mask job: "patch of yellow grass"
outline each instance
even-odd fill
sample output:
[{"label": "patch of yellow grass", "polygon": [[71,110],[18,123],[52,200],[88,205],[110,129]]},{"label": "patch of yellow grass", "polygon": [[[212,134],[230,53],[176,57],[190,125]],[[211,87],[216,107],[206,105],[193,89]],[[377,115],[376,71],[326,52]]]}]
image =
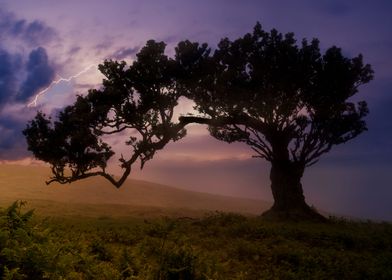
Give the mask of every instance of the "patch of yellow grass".
[{"label": "patch of yellow grass", "polygon": [[121,188],[117,189],[102,178],[96,177],[65,185],[56,184],[46,185],[44,181],[49,178],[50,168],[39,166],[27,166],[0,164],[0,205],[4,206],[16,200],[27,200],[31,208],[36,208],[37,213],[49,215],[113,216],[155,216],[159,215],[182,216],[199,216],[203,213],[213,211],[237,212],[245,214],[260,214],[272,205],[264,201],[216,195],[185,190],[159,184],[136,180],[127,180]]}]

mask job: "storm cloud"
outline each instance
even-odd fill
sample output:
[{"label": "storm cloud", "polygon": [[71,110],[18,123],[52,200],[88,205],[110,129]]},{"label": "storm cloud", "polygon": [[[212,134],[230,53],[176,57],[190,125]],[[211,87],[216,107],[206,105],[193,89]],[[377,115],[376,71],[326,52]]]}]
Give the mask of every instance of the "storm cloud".
[{"label": "storm cloud", "polygon": [[12,39],[13,40],[17,39],[23,42],[29,46],[36,47],[44,44],[52,40],[56,37],[56,33],[54,29],[48,26],[44,23],[42,21],[36,20],[29,22],[24,19],[18,19],[14,14],[4,10],[0,9],[0,35],[2,40]]},{"label": "storm cloud", "polygon": [[10,52],[6,51],[8,50],[0,49],[0,112],[3,107],[14,97],[17,91],[18,87],[18,73],[21,69],[22,59],[21,55],[8,53]]},{"label": "storm cloud", "polygon": [[28,100],[41,89],[45,87],[50,84],[53,79],[55,75],[55,71],[54,67],[50,65],[49,61],[48,56],[45,49],[40,47],[31,52],[28,60],[26,64],[26,70],[28,74],[26,79],[21,86],[20,92],[17,96],[17,101],[25,102]]},{"label": "storm cloud", "polygon": [[35,21],[29,22],[23,19],[19,19],[13,14],[0,9],[0,122],[0,159],[14,159],[29,155],[28,154],[22,132],[28,120],[31,119],[35,111],[26,107],[26,103],[40,90],[48,86],[52,81],[55,75],[56,69],[49,59],[46,48],[38,45],[46,43],[56,36],[54,30],[43,23],[39,21]]}]

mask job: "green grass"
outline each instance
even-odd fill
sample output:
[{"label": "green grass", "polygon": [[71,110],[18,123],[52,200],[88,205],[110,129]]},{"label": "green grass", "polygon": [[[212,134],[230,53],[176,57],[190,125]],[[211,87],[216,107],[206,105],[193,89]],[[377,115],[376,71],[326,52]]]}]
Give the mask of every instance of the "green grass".
[{"label": "green grass", "polygon": [[236,214],[214,212],[201,218],[152,217],[145,219],[138,217],[89,217],[57,216],[53,217],[33,216],[17,204],[0,211],[0,273],[4,279],[190,279],[392,279],[392,225],[388,223],[352,222],[340,219],[331,219],[328,224],[305,223],[288,223],[265,221],[258,217],[248,217]]}]

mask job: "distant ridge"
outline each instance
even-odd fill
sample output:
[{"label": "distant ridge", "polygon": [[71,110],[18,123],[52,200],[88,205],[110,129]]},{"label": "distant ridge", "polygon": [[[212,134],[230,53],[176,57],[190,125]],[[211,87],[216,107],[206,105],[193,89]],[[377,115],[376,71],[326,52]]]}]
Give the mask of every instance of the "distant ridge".
[{"label": "distant ridge", "polygon": [[47,186],[45,182],[50,174],[49,168],[40,166],[29,166],[0,164],[0,206],[5,206],[16,200],[24,200],[28,202],[29,207],[35,208],[37,213],[48,215],[112,216],[155,216],[159,215],[182,216],[199,216],[212,211],[236,212],[244,214],[258,215],[270,207],[272,203],[259,200],[231,197],[184,190],[169,186],[138,180],[127,180],[121,188],[117,189],[102,178],[96,177],[66,185],[54,184]]}]

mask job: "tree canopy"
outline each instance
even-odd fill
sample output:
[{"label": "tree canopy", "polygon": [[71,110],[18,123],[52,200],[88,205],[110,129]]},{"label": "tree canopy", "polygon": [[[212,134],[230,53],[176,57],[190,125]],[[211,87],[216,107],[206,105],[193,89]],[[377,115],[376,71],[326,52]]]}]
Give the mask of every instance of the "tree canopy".
[{"label": "tree canopy", "polygon": [[[322,52],[317,39],[297,43],[293,33],[283,34],[274,29],[267,33],[258,22],[253,31],[233,41],[226,38],[222,39],[214,51],[206,45],[188,41],[179,42],[175,50],[175,55],[172,59],[164,54],[165,46],[163,42],[149,41],[137,55],[134,63],[127,68],[125,62],[106,61],[99,68],[106,78],[100,90],[90,90],[86,96],[79,96],[75,104],[65,108],[54,123],[40,113],[28,125],[24,132],[30,149],[36,157],[51,164],[54,176],[51,181],[66,183],[91,176],[101,175],[119,187],[130,173],[132,165],[139,159],[142,166],[170,141],[176,141],[185,136],[185,126],[190,123],[206,123],[212,136],[226,142],[242,141],[254,150],[256,156],[271,162],[271,187],[275,202],[272,211],[281,213],[298,212],[314,213],[305,202],[301,182],[305,168],[317,162],[321,155],[330,151],[333,146],[347,142],[366,130],[364,118],[368,113],[366,101],[354,102],[350,98],[356,94],[360,86],[369,82],[373,77],[371,66],[363,63],[362,54],[350,59],[344,56],[340,48],[333,46]],[[119,159],[125,174],[117,181],[105,171],[108,159],[113,155],[112,149],[104,140],[106,135],[126,133],[130,136],[125,144],[131,146],[131,157]],[[182,95],[194,101],[200,116],[182,116],[175,122],[173,111]],[[72,171],[69,175],[64,172],[67,167]]]},{"label": "tree canopy", "polygon": [[[165,44],[149,41],[146,45],[137,55],[137,59],[130,67],[126,67],[126,62],[106,61],[98,67],[105,77],[101,89],[91,89],[86,96],[78,96],[74,104],[66,107],[59,115],[57,120],[53,122],[41,112],[30,122],[24,132],[29,148],[34,154],[36,158],[51,164],[53,176],[49,182],[68,183],[88,177],[99,175],[104,177],[117,187],[120,187],[131,171],[133,164],[139,160],[141,167],[169,142],[178,140],[185,136],[184,125],[173,122],[173,111],[180,95],[176,88],[175,72],[177,71],[175,61],[164,54]],[[109,135],[127,133],[126,144],[130,147],[131,153],[127,158],[122,155],[119,160],[124,174],[118,179],[106,172],[107,162],[115,154],[109,144],[105,141]]]},{"label": "tree canopy", "polygon": [[[351,59],[344,57],[340,48],[330,47],[323,55],[320,51],[319,42],[316,38],[310,42],[304,39],[299,47],[292,33],[282,34],[275,30],[265,33],[257,23],[254,31],[234,41],[223,39],[212,56],[199,59],[192,68],[201,69],[196,82],[190,84],[187,96],[196,102],[198,111],[217,121],[216,125],[209,126],[214,137],[227,142],[238,141],[245,142],[253,148],[257,156],[273,161],[279,156],[273,149],[273,145],[280,143],[288,148],[289,154],[284,155],[293,161],[300,162],[308,166],[314,164],[322,154],[328,152],[332,146],[343,143],[357,136],[367,128],[364,119],[368,112],[366,102],[362,101],[357,103],[347,100],[357,93],[359,86],[370,81],[373,75],[370,65],[363,64],[361,55]],[[228,123],[227,125],[218,125],[219,121]],[[230,118],[236,119],[230,123]]]},{"label": "tree canopy", "polygon": [[[185,54],[184,71],[190,69],[193,77],[185,81],[187,97],[195,101],[197,110],[208,117],[209,129],[213,137],[226,142],[242,141],[254,150],[256,157],[264,158],[272,164],[270,178],[275,203],[272,209],[285,215],[296,211],[315,216],[304,200],[301,181],[305,168],[317,162],[321,155],[330,151],[332,147],[346,142],[354,138],[367,129],[364,118],[368,113],[366,101],[354,102],[349,99],[357,93],[360,86],[369,82],[373,77],[371,66],[363,63],[362,55],[352,58],[345,57],[340,48],[333,46],[322,53],[317,38],[309,42],[305,39],[298,45],[292,33],[283,34],[274,29],[269,32],[264,31],[258,23],[253,32],[233,41],[226,38],[221,41],[212,55],[206,47],[188,48],[195,58],[191,64]],[[203,119],[193,119],[194,122],[207,123]],[[182,121],[190,118],[185,116]]]}]

